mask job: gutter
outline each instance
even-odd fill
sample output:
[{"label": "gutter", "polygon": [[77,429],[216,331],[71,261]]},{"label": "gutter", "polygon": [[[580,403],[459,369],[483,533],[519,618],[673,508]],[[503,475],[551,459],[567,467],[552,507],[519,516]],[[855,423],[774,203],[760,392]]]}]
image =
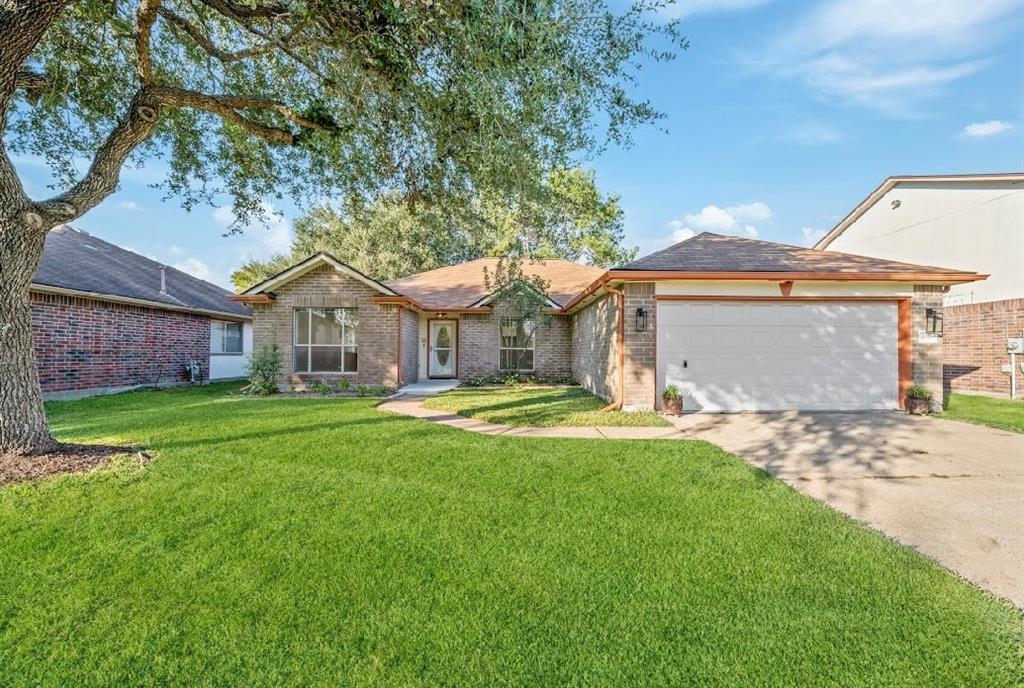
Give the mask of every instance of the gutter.
[{"label": "gutter", "polygon": [[[71,289],[33,283],[29,287],[30,292],[78,297],[107,302],[141,306],[163,310],[198,314],[220,319],[235,321],[251,321],[253,316],[236,313],[191,307],[184,305],[180,306],[161,302],[109,294]],[[234,300],[230,297],[225,297],[229,300]]]}]

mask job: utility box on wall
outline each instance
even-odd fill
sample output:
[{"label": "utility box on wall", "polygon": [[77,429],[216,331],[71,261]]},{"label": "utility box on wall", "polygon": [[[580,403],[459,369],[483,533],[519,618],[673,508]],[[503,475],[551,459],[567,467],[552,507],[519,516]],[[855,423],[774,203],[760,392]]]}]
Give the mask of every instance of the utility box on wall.
[{"label": "utility box on wall", "polygon": [[1012,337],[1007,339],[1007,353],[1014,354],[1024,354],[1024,337]]}]

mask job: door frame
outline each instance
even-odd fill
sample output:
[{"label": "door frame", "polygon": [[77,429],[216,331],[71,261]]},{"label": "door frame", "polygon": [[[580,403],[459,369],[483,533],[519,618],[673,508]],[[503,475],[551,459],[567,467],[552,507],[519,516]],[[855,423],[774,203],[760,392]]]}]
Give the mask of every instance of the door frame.
[{"label": "door frame", "polygon": [[[893,303],[897,309],[897,403],[899,409],[904,410],[906,393],[912,383],[913,369],[912,340],[912,296],[847,296],[841,295],[827,296],[705,295],[661,295],[655,294],[654,298],[657,308],[658,302],[689,301],[776,302],[827,302],[866,303]],[[659,408],[658,384],[661,379],[662,372],[658,366],[657,352],[655,348],[655,408]],[[655,324],[659,320],[656,313]]]},{"label": "door frame", "polygon": [[[457,379],[459,376],[460,347],[459,324],[459,319],[447,317],[427,318],[427,330],[426,369],[427,379]],[[431,324],[436,321],[443,322],[450,322],[454,324],[453,340],[452,339],[455,356],[454,374],[447,376],[437,376],[431,374],[430,364],[431,344],[432,339]]]}]

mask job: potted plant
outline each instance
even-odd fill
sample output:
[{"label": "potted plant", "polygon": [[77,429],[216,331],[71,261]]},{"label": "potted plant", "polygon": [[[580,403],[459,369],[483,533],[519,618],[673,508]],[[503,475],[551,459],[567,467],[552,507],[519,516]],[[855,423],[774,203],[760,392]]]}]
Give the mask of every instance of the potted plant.
[{"label": "potted plant", "polygon": [[683,396],[679,390],[675,385],[669,385],[662,391],[663,410],[666,414],[681,415],[683,408]]},{"label": "potted plant", "polygon": [[930,413],[933,395],[931,391],[922,385],[913,385],[907,390],[905,404],[906,411],[911,414],[926,415]]}]

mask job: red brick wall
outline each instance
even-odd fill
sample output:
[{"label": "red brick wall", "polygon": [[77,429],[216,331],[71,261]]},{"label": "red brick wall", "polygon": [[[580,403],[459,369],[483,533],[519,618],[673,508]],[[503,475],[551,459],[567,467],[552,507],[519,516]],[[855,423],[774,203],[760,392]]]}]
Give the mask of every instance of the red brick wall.
[{"label": "red brick wall", "polygon": [[[1012,299],[1000,301],[952,306],[943,308],[944,326],[943,346],[944,354],[943,369],[944,385],[948,391],[973,391],[1008,396],[1010,388],[1010,375],[1001,372],[1001,365],[1009,363],[1009,356],[1006,352],[1006,338],[1020,335],[1024,324],[1024,299]],[[1018,372],[1018,380],[1024,377]],[[1018,364],[1023,361],[1017,356]]]},{"label": "red brick wall", "polygon": [[202,379],[209,375],[210,319],[204,316],[74,297],[31,292],[30,299],[37,363],[42,391],[46,393],[177,383],[186,381],[184,367],[191,359],[200,361]]}]

